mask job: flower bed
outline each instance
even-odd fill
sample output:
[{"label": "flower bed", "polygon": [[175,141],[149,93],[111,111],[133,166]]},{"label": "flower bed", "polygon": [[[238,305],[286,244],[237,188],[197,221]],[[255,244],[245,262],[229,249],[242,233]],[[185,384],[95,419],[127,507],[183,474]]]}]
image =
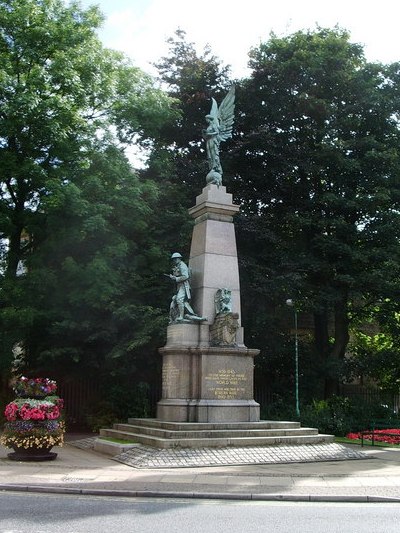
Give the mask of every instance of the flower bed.
[{"label": "flower bed", "polygon": [[378,442],[384,442],[390,444],[400,444],[400,428],[392,429],[376,429],[373,431],[366,431],[354,433],[350,433],[345,436],[348,438],[354,440],[368,440]]}]

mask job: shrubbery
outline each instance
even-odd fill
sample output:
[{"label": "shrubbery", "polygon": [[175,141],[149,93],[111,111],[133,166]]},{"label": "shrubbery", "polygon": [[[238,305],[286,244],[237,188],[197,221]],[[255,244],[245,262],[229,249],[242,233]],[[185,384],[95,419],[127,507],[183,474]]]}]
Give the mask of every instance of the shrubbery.
[{"label": "shrubbery", "polygon": [[[390,426],[390,422],[400,422],[400,418],[398,414],[394,413],[388,406],[366,402],[358,399],[350,399],[346,397],[334,396],[327,400],[315,400],[307,405],[301,406],[301,411],[300,422],[303,427],[315,427],[322,433],[333,434],[337,436],[344,436],[350,432],[360,431],[369,427],[374,420],[385,420]],[[294,407],[278,397],[274,402],[262,410],[262,419],[283,420],[296,420],[296,415]]]},{"label": "shrubbery", "polygon": [[149,383],[141,382],[130,387],[119,385],[114,385],[109,388],[103,399],[97,402],[93,411],[87,415],[87,423],[91,430],[96,432],[101,428],[111,427],[113,423],[120,422],[127,422],[128,418],[133,418],[138,417],[145,418],[150,416]]}]

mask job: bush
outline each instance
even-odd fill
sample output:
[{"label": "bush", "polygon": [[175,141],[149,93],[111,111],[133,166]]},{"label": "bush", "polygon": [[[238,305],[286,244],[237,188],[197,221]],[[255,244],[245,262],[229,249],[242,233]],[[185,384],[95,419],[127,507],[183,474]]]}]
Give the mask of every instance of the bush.
[{"label": "bush", "polygon": [[[396,421],[397,425],[400,420],[398,416],[386,406],[379,404],[368,403],[362,400],[349,398],[340,396],[334,396],[327,400],[313,400],[309,405],[302,405],[300,410],[301,414],[300,419],[302,426],[315,427],[322,433],[333,434],[337,436],[344,436],[350,432],[360,431],[368,428],[373,420],[380,419],[387,421],[389,426],[391,421]],[[273,420],[296,420],[296,416],[294,407],[286,402],[281,398],[275,398],[273,403],[262,409],[262,418]]]},{"label": "bush", "polygon": [[354,422],[351,403],[348,398],[334,396],[328,400],[314,401],[303,409],[301,415],[301,419],[302,425],[317,427],[320,432],[337,435],[337,436],[344,435],[349,432]]},{"label": "bush", "polygon": [[297,418],[295,408],[293,404],[294,400],[290,402],[290,404],[279,395],[274,393],[272,403],[262,406],[260,410],[261,412],[261,420],[292,420]]},{"label": "bush", "polygon": [[99,429],[109,427],[114,423],[119,422],[126,422],[129,417],[137,417],[146,418],[150,416],[149,385],[143,382],[139,382],[136,386],[129,387],[120,385],[114,385],[109,388],[108,392],[104,393],[102,401],[98,402],[92,412],[87,415],[87,423],[90,429],[94,432],[98,432]]}]

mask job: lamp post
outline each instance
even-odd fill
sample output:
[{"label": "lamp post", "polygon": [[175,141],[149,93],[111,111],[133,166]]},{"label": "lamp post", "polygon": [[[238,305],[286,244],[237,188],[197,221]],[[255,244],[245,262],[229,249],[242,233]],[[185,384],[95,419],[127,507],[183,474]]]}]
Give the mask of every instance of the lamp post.
[{"label": "lamp post", "polygon": [[293,308],[294,312],[295,339],[295,393],[296,415],[300,419],[299,396],[299,371],[298,348],[298,330],[297,311],[295,303],[292,299],[286,299],[286,303],[288,306]]}]

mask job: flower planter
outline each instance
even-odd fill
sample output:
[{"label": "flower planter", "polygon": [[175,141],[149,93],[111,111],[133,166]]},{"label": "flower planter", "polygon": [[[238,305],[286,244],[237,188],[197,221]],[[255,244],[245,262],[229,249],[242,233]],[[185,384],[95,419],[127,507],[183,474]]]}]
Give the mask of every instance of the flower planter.
[{"label": "flower planter", "polygon": [[8,454],[8,459],[15,461],[28,461],[35,462],[44,461],[48,461],[56,459],[58,453],[51,452],[52,447],[44,448],[32,447],[28,448],[24,448],[16,446],[13,446],[14,452]]},{"label": "flower planter", "polygon": [[54,460],[58,454],[50,451],[54,446],[62,446],[65,426],[61,416],[63,400],[56,396],[56,382],[45,378],[22,378],[16,381],[14,389],[17,397],[6,406],[4,413],[7,421],[0,439],[1,445],[14,449],[13,453],[8,453],[8,458],[15,461],[47,461]]}]

